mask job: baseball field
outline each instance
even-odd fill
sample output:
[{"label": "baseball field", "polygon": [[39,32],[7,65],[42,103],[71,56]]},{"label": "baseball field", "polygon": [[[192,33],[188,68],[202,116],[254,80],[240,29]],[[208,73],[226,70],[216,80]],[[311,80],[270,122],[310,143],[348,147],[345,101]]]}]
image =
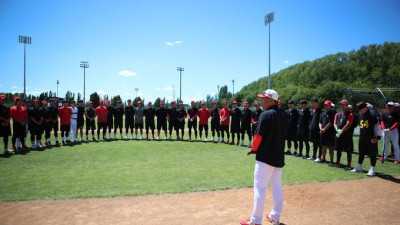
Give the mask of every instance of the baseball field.
[{"label": "baseball field", "polygon": [[[66,146],[53,147],[44,151],[32,151],[25,155],[15,155],[9,158],[0,157],[0,198],[0,224],[134,224],[138,223],[157,224],[206,224],[217,222],[221,224],[236,224],[241,219],[246,219],[251,212],[254,156],[246,156],[247,148],[207,142],[114,140],[110,141],[92,142]],[[286,165],[283,170],[283,183],[285,187],[285,204],[281,221],[285,224],[335,224],[340,220],[336,217],[354,218],[354,222],[345,224],[389,224],[392,220],[390,215],[382,219],[382,215],[393,213],[400,204],[400,190],[399,185],[400,167],[391,161],[376,165],[377,177],[368,179],[364,173],[352,173],[341,168],[332,168],[324,164],[319,164],[293,156],[285,156]],[[363,167],[366,172],[369,168],[369,159],[365,159]],[[357,148],[353,156],[353,166],[357,165]],[[272,202],[269,195],[265,209],[270,209]],[[296,220],[301,217],[307,217],[307,220]],[[347,156],[342,157],[343,164]]]}]

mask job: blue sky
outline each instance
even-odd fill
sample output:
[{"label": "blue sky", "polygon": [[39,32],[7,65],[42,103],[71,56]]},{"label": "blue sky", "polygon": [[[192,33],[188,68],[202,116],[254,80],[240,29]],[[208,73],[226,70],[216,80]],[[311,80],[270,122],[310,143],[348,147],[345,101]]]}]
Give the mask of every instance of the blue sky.
[{"label": "blue sky", "polygon": [[271,25],[271,74],[292,65],[338,52],[346,52],[372,43],[381,44],[386,41],[400,42],[400,2],[395,0],[334,0],[330,1],[312,0],[284,0],[278,1],[262,0],[211,0],[185,1],[171,0],[167,1],[143,0],[75,0],[61,1],[33,0],[0,0],[0,92],[23,92],[23,44],[18,43],[18,35],[27,35],[32,37],[32,44],[27,46],[27,93],[36,94],[49,90],[56,91],[56,81],[60,80],[59,95],[64,97],[67,90],[83,93],[83,70],[79,65],[82,60],[89,61],[89,67],[86,71],[86,99],[96,90],[99,94],[120,95],[123,100],[132,99],[136,96],[135,88],[139,88],[138,95],[144,97],[146,101],[153,101],[158,97],[172,99],[175,86],[175,97],[179,97],[179,74],[177,67],[185,68],[182,77],[182,98],[186,104],[191,100],[205,99],[207,94],[214,95],[217,91],[217,86],[228,85],[228,90],[232,92],[232,78],[235,82],[235,93],[247,84],[268,75],[268,27],[264,27],[264,16],[270,12],[275,12],[275,20]]}]

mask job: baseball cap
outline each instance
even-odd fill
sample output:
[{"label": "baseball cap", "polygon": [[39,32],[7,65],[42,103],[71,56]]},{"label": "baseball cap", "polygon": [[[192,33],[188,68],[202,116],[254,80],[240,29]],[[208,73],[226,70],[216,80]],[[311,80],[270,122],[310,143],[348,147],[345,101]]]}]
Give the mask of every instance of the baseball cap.
[{"label": "baseball cap", "polygon": [[306,100],[302,100],[301,99],[300,104],[307,104],[307,101]]},{"label": "baseball cap", "polygon": [[73,100],[69,103],[76,103],[75,100]]},{"label": "baseball cap", "polygon": [[324,103],[324,105],[331,106],[332,104],[333,103],[329,100],[326,100]]},{"label": "baseball cap", "polygon": [[6,100],[6,95],[0,95],[0,100]]},{"label": "baseball cap", "polygon": [[295,104],[294,100],[289,100],[287,104]]},{"label": "baseball cap", "polygon": [[195,102],[196,101],[191,101],[191,104],[194,104]]},{"label": "baseball cap", "polygon": [[347,100],[341,100],[340,103],[342,105],[348,105],[349,104]]},{"label": "baseball cap", "polygon": [[107,104],[108,103],[112,102],[110,100],[106,100]]},{"label": "baseball cap", "polygon": [[204,102],[202,102],[201,105],[206,105],[206,103]]},{"label": "baseball cap", "polygon": [[164,102],[160,102],[160,105],[164,105],[165,103]]},{"label": "baseball cap", "polygon": [[176,102],[175,101],[171,101],[171,104],[176,104]]},{"label": "baseball cap", "polygon": [[183,103],[181,102],[180,101],[179,106],[183,106]]},{"label": "baseball cap", "polygon": [[153,102],[148,102],[148,105],[151,105],[152,103]]},{"label": "baseball cap", "polygon": [[259,106],[260,104],[260,103],[256,101],[257,102],[254,102],[255,107],[256,106]]},{"label": "baseball cap", "polygon": [[312,100],[311,98],[311,102],[315,102],[318,103],[318,99],[317,98],[313,98]]},{"label": "baseball cap", "polygon": [[393,102],[389,102],[388,101],[387,106],[395,106],[395,103]]},{"label": "baseball cap", "polygon": [[37,100],[33,100],[33,103],[39,103],[39,101]]},{"label": "baseball cap", "polygon": [[122,102],[118,100],[117,103],[121,103]]},{"label": "baseball cap", "polygon": [[62,103],[64,104],[65,103],[69,103],[69,101],[67,100],[63,100]]},{"label": "baseball cap", "polygon": [[81,102],[83,103],[83,100],[78,100],[78,103],[82,103]]},{"label": "baseball cap", "polygon": [[250,104],[248,102],[244,102],[244,106],[248,106]]},{"label": "baseball cap", "polygon": [[232,104],[238,104],[237,101],[233,101]]},{"label": "baseball cap", "polygon": [[18,101],[21,100],[19,97],[15,96],[14,97],[14,101]]},{"label": "baseball cap", "polygon": [[212,103],[212,105],[216,105],[217,104],[214,100]]},{"label": "baseball cap", "polygon": [[348,108],[351,109],[354,107],[352,105],[348,105]]},{"label": "baseball cap", "polygon": [[131,99],[126,100],[129,102],[131,102]]},{"label": "baseball cap", "polygon": [[400,107],[400,104],[399,103],[395,103],[395,107]]},{"label": "baseball cap", "polygon": [[46,105],[47,103],[47,101],[46,100],[42,100],[41,103],[42,105]]},{"label": "baseball cap", "polygon": [[223,101],[222,104],[225,105],[228,103],[225,101]]},{"label": "baseball cap", "polygon": [[366,103],[368,109],[372,109],[373,107],[374,106],[369,103]]},{"label": "baseball cap", "polygon": [[89,101],[88,104],[93,104],[93,102],[91,101]]},{"label": "baseball cap", "polygon": [[137,104],[142,104],[142,101],[138,101]]},{"label": "baseball cap", "polygon": [[335,104],[333,103],[331,103],[331,107],[334,108],[335,106]]},{"label": "baseball cap", "polygon": [[276,91],[271,89],[267,89],[267,90],[262,93],[263,94],[258,94],[258,97],[262,99],[267,98],[267,97],[272,99],[276,101],[277,101],[279,100],[279,96],[277,92]]},{"label": "baseball cap", "polygon": [[100,100],[99,103],[104,103],[104,101],[102,100]]}]

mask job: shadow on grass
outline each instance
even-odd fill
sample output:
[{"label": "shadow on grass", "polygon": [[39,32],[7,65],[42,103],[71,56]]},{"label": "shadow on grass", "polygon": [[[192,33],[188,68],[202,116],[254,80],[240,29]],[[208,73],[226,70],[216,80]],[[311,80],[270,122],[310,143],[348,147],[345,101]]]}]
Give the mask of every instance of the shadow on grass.
[{"label": "shadow on grass", "polygon": [[385,174],[381,173],[376,173],[376,177],[378,177],[378,178],[393,182],[399,184],[400,184],[400,179],[392,176],[392,175]]}]

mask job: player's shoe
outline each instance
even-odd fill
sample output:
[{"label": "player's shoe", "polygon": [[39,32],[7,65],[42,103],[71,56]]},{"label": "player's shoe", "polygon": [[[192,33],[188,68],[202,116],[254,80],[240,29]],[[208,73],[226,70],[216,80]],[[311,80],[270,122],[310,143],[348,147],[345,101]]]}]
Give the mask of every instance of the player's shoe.
[{"label": "player's shoe", "polygon": [[295,156],[299,155],[298,154],[296,150],[295,150],[293,154]]},{"label": "player's shoe", "polygon": [[234,145],[234,141],[232,141],[228,144],[233,145]]},{"label": "player's shoe", "polygon": [[284,153],[287,155],[292,155],[291,150],[289,149]]},{"label": "player's shoe", "polygon": [[257,224],[253,222],[249,219],[247,220],[241,221],[240,224],[243,225],[260,225],[262,224]]},{"label": "player's shoe", "polygon": [[240,144],[238,140],[236,143],[236,146],[240,146]]},{"label": "player's shoe", "polygon": [[240,146],[246,146],[244,144],[244,140],[241,140]]},{"label": "player's shoe", "polygon": [[248,148],[251,148],[253,146],[250,144],[249,143]]},{"label": "player's shoe", "polygon": [[308,157],[307,160],[313,160],[313,161],[317,158],[312,157]]},{"label": "player's shoe", "polygon": [[5,149],[4,152],[4,154],[6,157],[14,154],[15,152],[13,150],[9,149]]},{"label": "player's shoe", "polygon": [[199,141],[199,142],[203,140],[200,138],[198,138],[197,141]]},{"label": "player's shoe", "polygon": [[328,165],[330,167],[334,167],[336,165],[332,162],[329,162]]},{"label": "player's shoe", "polygon": [[399,160],[396,160],[395,159],[394,164],[400,164]]},{"label": "player's shoe", "polygon": [[387,160],[383,157],[381,157],[377,160],[383,163],[383,162]]},{"label": "player's shoe", "polygon": [[314,162],[319,163],[323,162],[322,161],[320,158],[316,158],[314,161]]},{"label": "player's shoe", "polygon": [[220,142],[220,138],[219,136],[217,142],[219,143]]},{"label": "player's shoe", "polygon": [[359,165],[352,170],[350,171],[353,172],[362,172],[362,168],[361,165]]},{"label": "player's shoe", "polygon": [[394,157],[394,153],[392,152],[388,154],[388,158],[393,158]]},{"label": "player's shoe", "polygon": [[210,141],[213,142],[214,142],[214,137],[212,137]]},{"label": "player's shoe", "polygon": [[274,219],[268,215],[266,215],[266,219],[272,224],[275,225],[279,225],[280,223],[280,222]]},{"label": "player's shoe", "polygon": [[351,168],[349,165],[348,165],[343,169],[347,171],[352,169]]},{"label": "player's shoe", "polygon": [[36,144],[32,144],[31,149],[32,150],[36,150],[37,147]]},{"label": "player's shoe", "polygon": [[375,172],[374,169],[371,168],[367,174],[365,175],[370,176],[375,176]]}]

